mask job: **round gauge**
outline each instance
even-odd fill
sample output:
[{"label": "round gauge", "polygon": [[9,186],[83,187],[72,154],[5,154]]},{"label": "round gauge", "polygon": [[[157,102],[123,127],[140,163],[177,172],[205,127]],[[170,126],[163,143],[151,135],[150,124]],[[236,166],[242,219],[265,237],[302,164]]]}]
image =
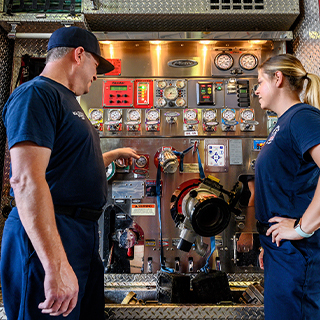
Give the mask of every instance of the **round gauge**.
[{"label": "round gauge", "polygon": [[229,121],[235,119],[235,113],[234,111],[230,109],[226,109],[224,112],[223,110],[222,117],[224,120],[227,120]]},{"label": "round gauge", "polygon": [[157,82],[157,84],[158,88],[162,89],[166,87],[167,85],[165,81],[163,80],[161,80]]},{"label": "round gauge", "polygon": [[197,118],[197,114],[195,110],[191,109],[190,110],[186,110],[184,114],[184,118],[187,120],[196,120]]},{"label": "round gauge", "polygon": [[241,118],[244,120],[253,120],[254,118],[254,114],[252,110],[250,109],[246,109],[242,111],[241,114]]},{"label": "round gauge", "polygon": [[184,88],[185,86],[185,81],[183,80],[177,80],[176,83],[176,87],[180,89]]},{"label": "round gauge", "polygon": [[221,70],[228,70],[233,66],[234,60],[232,56],[230,54],[226,53],[221,53],[216,56],[214,62],[217,68]]},{"label": "round gauge", "polygon": [[137,167],[142,168],[146,167],[146,166],[148,162],[147,158],[146,157],[142,155],[139,159],[135,160],[135,163]]},{"label": "round gauge", "polygon": [[179,98],[176,99],[175,103],[178,107],[182,107],[186,105],[186,102],[184,98],[179,97]]},{"label": "round gauge", "polygon": [[147,120],[151,121],[155,121],[159,119],[159,114],[157,110],[149,110],[146,115]]},{"label": "round gauge", "polygon": [[160,107],[164,107],[166,104],[166,100],[163,98],[158,98],[156,104]]},{"label": "round gauge", "polygon": [[204,120],[208,122],[208,121],[212,121],[215,120],[216,116],[216,112],[215,111],[210,109],[211,110],[206,110],[203,115]]},{"label": "round gauge", "polygon": [[247,54],[249,53],[241,55],[239,59],[239,63],[242,68],[246,70],[252,70],[256,68],[258,64],[258,60],[256,56],[253,54]]},{"label": "round gauge", "polygon": [[89,115],[89,117],[92,121],[93,120],[97,121],[102,119],[103,117],[103,113],[99,110],[95,109],[91,111]]},{"label": "round gauge", "polygon": [[178,96],[178,92],[177,88],[173,86],[169,86],[164,89],[164,93],[163,93],[165,98],[167,98],[169,100],[175,100]]},{"label": "round gauge", "polygon": [[110,180],[115,173],[115,164],[116,163],[112,162],[106,167],[106,173],[107,181]]},{"label": "round gauge", "polygon": [[116,121],[120,120],[122,116],[120,111],[118,110],[110,110],[109,115],[109,119],[115,121]]},{"label": "round gauge", "polygon": [[140,112],[137,110],[129,110],[128,117],[130,121],[136,121],[140,120]]}]

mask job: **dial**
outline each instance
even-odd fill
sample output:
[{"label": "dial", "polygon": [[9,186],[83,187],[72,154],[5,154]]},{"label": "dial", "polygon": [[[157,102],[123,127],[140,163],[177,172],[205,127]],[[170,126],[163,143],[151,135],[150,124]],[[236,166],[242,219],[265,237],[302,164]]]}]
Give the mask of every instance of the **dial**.
[{"label": "dial", "polygon": [[239,63],[242,68],[246,70],[252,70],[256,68],[258,64],[258,60],[256,56],[253,54],[242,54],[239,59]]},{"label": "dial", "polygon": [[186,102],[184,98],[179,97],[179,98],[176,99],[176,102],[175,102],[178,107],[182,107],[186,105]]},{"label": "dial", "polygon": [[147,120],[151,121],[155,121],[159,119],[159,112],[156,110],[148,110],[146,116]]},{"label": "dial", "polygon": [[163,80],[161,80],[157,82],[157,84],[158,88],[162,89],[166,87],[167,85],[165,81]]},{"label": "dial", "polygon": [[141,117],[140,114],[141,113],[137,110],[129,110],[128,117],[130,121],[139,121]]},{"label": "dial", "polygon": [[207,122],[212,121],[216,119],[216,111],[215,111],[211,109],[207,110],[206,110],[203,115],[204,120]]},{"label": "dial", "polygon": [[156,104],[160,107],[164,107],[166,104],[166,100],[163,98],[158,98],[156,103],[158,103]]},{"label": "dial", "polygon": [[233,66],[234,60],[232,56],[230,54],[226,53],[221,53],[216,56],[214,61],[217,68],[221,70],[228,70]]},{"label": "dial", "polygon": [[167,98],[169,100],[175,100],[178,96],[178,92],[177,88],[173,86],[169,86],[164,89],[164,93],[163,93],[165,98]]},{"label": "dial", "polygon": [[222,116],[223,119],[229,121],[235,119],[235,113],[234,111],[230,109],[225,109],[227,110],[223,111]]},{"label": "dial", "polygon": [[187,110],[186,110],[184,114],[184,118],[187,120],[196,120],[197,118],[197,114],[195,110],[191,109]]},{"label": "dial", "polygon": [[92,110],[89,115],[89,117],[91,120],[95,120],[96,121],[101,120],[103,117],[103,113],[99,110],[95,110],[97,109],[93,110]]},{"label": "dial", "polygon": [[185,86],[185,81],[183,80],[177,80],[176,83],[176,87],[180,89],[184,88]]},{"label": "dial", "polygon": [[110,180],[115,173],[115,164],[116,163],[112,162],[107,166],[109,167],[106,167],[106,174],[107,180]]},{"label": "dial", "polygon": [[109,115],[109,120],[118,121],[120,120],[122,116],[120,110],[116,110],[116,109],[114,110],[110,110]]},{"label": "dial", "polygon": [[246,109],[242,111],[241,114],[241,118],[244,120],[253,120],[254,118],[254,114],[252,110],[250,109]]},{"label": "dial", "polygon": [[146,166],[148,162],[147,158],[146,157],[142,155],[139,159],[135,160],[135,163],[137,167],[142,168],[146,167]]}]

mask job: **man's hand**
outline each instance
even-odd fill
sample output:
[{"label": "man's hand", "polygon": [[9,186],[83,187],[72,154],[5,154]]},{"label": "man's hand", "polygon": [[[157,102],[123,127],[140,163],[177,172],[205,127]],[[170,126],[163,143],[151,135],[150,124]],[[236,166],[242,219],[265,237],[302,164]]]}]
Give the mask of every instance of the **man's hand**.
[{"label": "man's hand", "polygon": [[285,239],[288,240],[299,240],[303,239],[294,229],[294,224],[296,220],[296,219],[285,218],[279,217],[274,217],[270,219],[269,218],[269,222],[274,224],[268,229],[266,234],[267,236],[272,235],[272,243],[276,242],[276,243],[279,248],[280,244],[280,241]]},{"label": "man's hand", "polygon": [[78,281],[76,276],[73,270],[70,265],[66,265],[59,270],[59,272],[50,272],[46,273],[45,278],[44,284],[45,296],[46,297],[45,301],[39,304],[39,309],[42,309],[42,313],[50,314],[52,316],[58,316],[62,314],[64,317],[68,316],[75,307],[77,303],[79,290]]}]

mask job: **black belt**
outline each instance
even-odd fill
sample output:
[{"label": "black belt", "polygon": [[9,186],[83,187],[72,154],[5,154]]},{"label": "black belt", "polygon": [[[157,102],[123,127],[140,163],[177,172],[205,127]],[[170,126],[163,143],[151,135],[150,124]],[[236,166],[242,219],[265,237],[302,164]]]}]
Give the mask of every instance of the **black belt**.
[{"label": "black belt", "polygon": [[97,221],[100,217],[103,212],[103,209],[98,210],[86,208],[77,207],[73,206],[66,206],[54,205],[54,209],[56,213],[61,214],[75,218],[85,219],[88,220],[93,221]]},{"label": "black belt", "polygon": [[257,221],[256,225],[258,233],[262,235],[266,235],[267,230],[271,227],[270,226],[268,223],[262,223],[259,221]]}]

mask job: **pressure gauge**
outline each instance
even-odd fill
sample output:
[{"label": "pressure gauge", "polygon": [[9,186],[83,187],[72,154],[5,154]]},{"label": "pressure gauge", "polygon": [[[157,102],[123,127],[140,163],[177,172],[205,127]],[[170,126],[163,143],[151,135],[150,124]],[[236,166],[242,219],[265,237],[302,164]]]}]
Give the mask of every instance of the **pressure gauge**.
[{"label": "pressure gauge", "polygon": [[137,167],[142,168],[146,167],[146,166],[148,162],[148,160],[145,156],[141,155],[139,159],[135,160],[135,163]]},{"label": "pressure gauge", "polygon": [[106,173],[107,181],[111,179],[115,173],[115,164],[116,163],[112,162],[106,167]]},{"label": "pressure gauge", "polygon": [[176,99],[176,102],[175,102],[178,107],[182,107],[186,105],[186,102],[184,98],[179,97],[179,98]]},{"label": "pressure gauge", "polygon": [[184,114],[184,117],[187,121],[192,120],[196,120],[197,118],[197,114],[195,110],[191,109],[187,110],[186,110]]},{"label": "pressure gauge", "polygon": [[157,121],[159,118],[159,114],[158,110],[152,109],[151,109],[147,111],[146,115],[146,119],[150,121]]},{"label": "pressure gauge", "polygon": [[252,70],[256,68],[258,64],[258,60],[256,56],[253,54],[245,53],[247,54],[242,54],[239,59],[239,63],[242,68],[246,70]]},{"label": "pressure gauge", "polygon": [[164,107],[166,104],[166,100],[163,98],[158,98],[156,103],[158,107],[159,106],[160,107]]},{"label": "pressure gauge", "polygon": [[139,121],[141,117],[140,114],[141,113],[137,110],[129,110],[128,115],[128,119],[131,121]]},{"label": "pressure gauge", "polygon": [[96,121],[101,120],[103,117],[103,112],[99,111],[101,110],[94,109],[90,112],[89,117],[90,119]]},{"label": "pressure gauge", "polygon": [[230,121],[235,119],[235,113],[234,111],[230,109],[225,109],[227,110],[224,110],[222,114],[222,118],[225,120]]},{"label": "pressure gauge", "polygon": [[173,86],[169,86],[164,89],[164,93],[163,93],[165,98],[169,100],[175,100],[178,96],[178,92],[177,88]]},{"label": "pressure gauge", "polygon": [[118,121],[121,119],[122,115],[120,111],[121,110],[113,109],[115,110],[110,110],[109,113],[109,120]]},{"label": "pressure gauge", "polygon": [[176,87],[180,89],[184,88],[185,86],[185,81],[183,80],[177,80],[176,83]]},{"label": "pressure gauge", "polygon": [[226,53],[221,53],[216,56],[214,62],[217,68],[221,70],[228,70],[233,66],[234,60],[232,56],[230,54]]},{"label": "pressure gauge", "polygon": [[158,88],[162,89],[166,87],[167,85],[165,81],[163,80],[161,80],[157,82],[157,84]]},{"label": "pressure gauge", "polygon": [[207,122],[208,122],[212,121],[216,119],[216,111],[211,109],[207,109],[209,110],[204,111],[203,115],[203,119]]},{"label": "pressure gauge", "polygon": [[253,120],[254,118],[254,114],[252,110],[250,109],[244,109],[241,113],[241,118],[244,120]]}]

